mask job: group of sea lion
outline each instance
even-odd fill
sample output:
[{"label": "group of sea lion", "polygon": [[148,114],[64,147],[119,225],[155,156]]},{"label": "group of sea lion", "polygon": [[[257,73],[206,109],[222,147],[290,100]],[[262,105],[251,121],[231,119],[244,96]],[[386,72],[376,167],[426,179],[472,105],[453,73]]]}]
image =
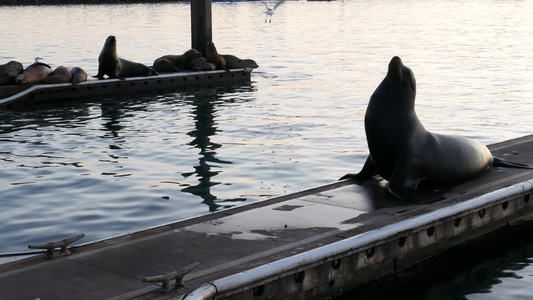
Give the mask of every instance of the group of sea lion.
[{"label": "group of sea lion", "polygon": [[199,70],[206,71],[245,68],[257,68],[258,66],[254,60],[250,59],[241,59],[233,55],[220,55],[217,50],[213,42],[208,42],[206,57],[203,57],[201,53],[195,49],[191,49],[180,55],[166,55],[158,58],[154,61],[153,68],[158,72],[177,72],[185,70]]},{"label": "group of sea lion", "polygon": [[206,56],[204,58],[201,53],[195,49],[191,49],[180,55],[172,54],[162,56],[156,59],[151,67],[119,57],[117,51],[117,38],[111,34],[106,40],[99,56],[99,63],[98,74],[93,77],[102,78],[106,75],[110,78],[119,78],[145,76],[156,75],[160,73],[179,72],[187,70],[201,70],[205,71],[230,69],[237,68],[257,68],[258,66],[256,62],[250,59],[241,59],[232,55],[219,55],[213,41],[208,44]]},{"label": "group of sea lion", "polygon": [[361,171],[356,174],[346,174],[340,179],[351,179],[360,183],[370,179],[376,174],[388,181],[388,189],[391,194],[403,200],[417,203],[423,200],[417,195],[416,191],[420,182],[426,182],[435,186],[448,186],[460,183],[481,175],[492,167],[507,167],[532,169],[529,165],[506,161],[493,156],[489,149],[484,145],[476,141],[457,136],[452,136],[433,133],[426,130],[418,118],[414,109],[414,105],[416,93],[416,83],[414,75],[410,68],[404,65],[401,59],[395,55],[390,62],[386,76],[371,96],[366,112],[364,121],[368,147],[370,153]]},{"label": "group of sea lion", "polygon": [[54,70],[47,64],[39,61],[41,57],[36,57],[34,63],[25,68],[23,66],[19,61],[11,61],[0,66],[0,85],[6,85],[17,84],[24,85],[42,83],[50,84],[53,83],[69,83],[78,84],[83,81],[87,80],[87,74],[83,69],[76,67],[69,69],[63,66],[59,66]]},{"label": "group of sea lion", "polygon": [[[165,55],[156,59],[151,67],[141,63],[131,61],[118,56],[117,49],[117,38],[111,34],[106,40],[98,58],[98,72],[94,77],[103,79],[106,74],[110,78],[120,78],[149,76],[167,72],[178,72],[186,70],[200,70],[205,71],[247,68],[258,68],[257,63],[251,59],[241,59],[233,55],[220,55],[213,42],[208,43],[207,52],[204,58],[198,50],[191,49],[180,55]],[[50,84],[71,82],[77,84],[87,80],[87,73],[79,67],[69,69],[63,66],[59,66],[54,70],[47,64],[40,62],[41,58],[37,57],[34,63],[24,69],[20,62],[12,61],[0,66],[0,85],[22,84],[26,85],[42,83]]]}]

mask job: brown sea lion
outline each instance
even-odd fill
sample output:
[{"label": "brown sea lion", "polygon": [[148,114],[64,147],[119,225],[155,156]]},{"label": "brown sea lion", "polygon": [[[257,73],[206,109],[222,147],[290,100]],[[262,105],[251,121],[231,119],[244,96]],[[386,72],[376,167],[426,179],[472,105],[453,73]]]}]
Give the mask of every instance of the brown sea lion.
[{"label": "brown sea lion", "polygon": [[34,84],[43,82],[52,72],[52,68],[47,64],[39,62],[40,58],[35,58],[36,62],[24,69],[22,74],[16,75],[15,82],[18,84]]},{"label": "brown sea lion", "polygon": [[104,75],[108,75],[109,78],[120,78],[144,76],[157,75],[157,72],[145,65],[141,63],[134,62],[126,59],[120,58],[117,53],[116,36],[110,35],[106,40],[100,54],[98,59],[99,63],[98,74],[93,77],[104,78]]},{"label": "brown sea lion", "polygon": [[190,64],[191,69],[195,70],[208,71],[214,71],[216,68],[215,64],[211,63],[212,62],[207,62],[206,58],[202,57],[197,57],[193,59]]},{"label": "brown sea lion", "polygon": [[72,77],[72,83],[76,85],[87,80],[88,75],[87,74],[82,68],[78,67],[75,67],[71,69]]},{"label": "brown sea lion", "polygon": [[221,55],[226,61],[226,68],[229,69],[250,68],[258,68],[258,65],[254,60],[250,59],[241,59],[233,55]]},{"label": "brown sea lion", "polygon": [[370,98],[365,117],[365,130],[370,153],[361,171],[356,174],[347,174],[340,179],[351,179],[361,183],[377,174],[389,181],[388,186],[389,192],[398,198],[411,202],[421,202],[416,192],[418,184],[422,181],[439,186],[446,186],[456,184],[481,175],[492,167],[532,168],[524,164],[510,162],[494,157],[486,146],[476,141],[462,137],[432,133],[426,130],[418,118],[415,111],[416,82],[412,70],[404,65],[401,59],[396,56],[390,61],[387,74]]},{"label": "brown sea lion", "polygon": [[48,84],[52,84],[65,83],[71,82],[72,78],[72,76],[71,71],[67,68],[63,66],[58,66],[51,74],[51,75],[44,80],[44,83]]},{"label": "brown sea lion", "polygon": [[0,85],[5,85],[14,84],[16,76],[22,73],[24,68],[23,67],[23,66],[20,62],[16,61],[9,61],[8,63],[1,65],[0,66]]},{"label": "brown sea lion", "polygon": [[182,71],[186,69],[191,69],[191,62],[194,58],[201,57],[201,53],[195,49],[191,49],[180,55],[166,55],[158,58],[153,62],[153,67],[156,72],[177,72]]},{"label": "brown sea lion", "polygon": [[209,42],[207,48],[206,58],[208,62],[215,64],[217,70],[222,70],[226,69],[226,60],[218,53],[216,48],[213,42]]}]

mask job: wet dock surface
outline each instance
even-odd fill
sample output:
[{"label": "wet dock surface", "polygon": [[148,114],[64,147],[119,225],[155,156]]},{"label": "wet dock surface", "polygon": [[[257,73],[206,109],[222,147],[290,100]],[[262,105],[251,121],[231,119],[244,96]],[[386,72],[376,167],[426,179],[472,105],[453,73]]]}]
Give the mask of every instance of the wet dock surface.
[{"label": "wet dock surface", "polygon": [[[208,282],[216,287],[217,280],[270,265],[275,266],[274,262],[305,254],[320,248],[363,236],[384,235],[366,245],[353,246],[345,255],[365,255],[357,264],[335,268],[335,262],[341,263],[340,253],[318,261],[311,261],[299,264],[297,269],[287,271],[247,286],[236,284],[234,290],[225,293],[220,286],[216,298],[247,299],[285,298],[297,293],[301,299],[322,297],[329,287],[328,296],[338,293],[341,288],[351,287],[404,268],[447,248],[533,214],[533,206],[529,201],[533,170],[523,169],[493,168],[485,175],[457,186],[438,190],[424,186],[419,191],[425,203],[413,204],[396,199],[387,192],[385,183],[375,180],[359,185],[344,181],[289,195],[275,198],[110,239],[73,248],[70,255],[48,261],[40,255],[0,265],[0,299],[180,299]],[[489,146],[494,156],[522,163],[533,164],[533,135]],[[201,263],[184,277],[185,287],[168,292],[161,291],[161,284],[144,282],[143,278],[179,270],[197,262]],[[269,285],[290,276],[301,287],[293,288],[287,285],[287,295],[279,289],[269,293]],[[492,198],[480,207],[467,208],[470,202],[488,195]],[[380,248],[397,239],[405,249],[400,251]],[[318,269],[322,263],[333,266],[333,270],[317,275],[307,270]],[[358,283],[340,272],[352,272],[354,268],[362,272]],[[518,194],[499,196],[498,191],[518,186]],[[440,231],[440,227],[455,220],[455,229]],[[400,229],[400,225],[412,220],[415,229]],[[398,231],[385,237],[385,228],[394,229],[398,223]],[[426,226],[425,220],[431,218],[429,227],[418,230],[416,226]],[[410,238],[423,232],[425,237]],[[354,260],[343,256],[342,262]],[[492,207],[503,208],[503,214]],[[450,214],[448,208],[457,208]],[[461,204],[466,208],[458,212]],[[395,257],[386,257],[386,252]]]}]

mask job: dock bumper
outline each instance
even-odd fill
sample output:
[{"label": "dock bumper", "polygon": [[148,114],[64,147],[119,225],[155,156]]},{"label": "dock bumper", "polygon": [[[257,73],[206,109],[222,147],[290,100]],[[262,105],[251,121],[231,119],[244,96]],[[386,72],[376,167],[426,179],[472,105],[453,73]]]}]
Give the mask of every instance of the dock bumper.
[{"label": "dock bumper", "polygon": [[212,281],[199,287],[184,298],[188,300],[215,299],[307,299],[325,295],[336,295],[369,281],[404,269],[448,248],[484,234],[510,223],[533,215],[533,206],[530,201],[533,184],[533,180],[527,180],[468,200],[432,210],[425,213],[317,248],[242,272]]}]

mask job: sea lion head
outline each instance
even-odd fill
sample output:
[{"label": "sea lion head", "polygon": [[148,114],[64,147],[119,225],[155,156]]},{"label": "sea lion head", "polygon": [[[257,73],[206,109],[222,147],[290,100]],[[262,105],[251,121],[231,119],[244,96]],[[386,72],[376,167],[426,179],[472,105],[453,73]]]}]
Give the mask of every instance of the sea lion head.
[{"label": "sea lion head", "polygon": [[27,78],[26,74],[20,74],[15,77],[15,82],[18,84],[26,84],[27,82]]},{"label": "sea lion head", "polygon": [[212,51],[217,52],[215,45],[212,41],[210,42],[209,42],[207,47],[207,51]]},{"label": "sea lion head", "polygon": [[112,47],[116,47],[116,37],[112,35],[111,35],[106,39],[105,46]]},{"label": "sea lion head", "polygon": [[200,57],[203,55],[198,50],[194,49],[189,49],[191,50],[187,50],[184,54],[184,56],[188,57],[190,59],[197,58],[195,57]]},{"label": "sea lion head", "polygon": [[413,73],[410,68],[406,67],[403,63],[400,57],[394,56],[391,60],[388,67],[387,77],[395,82],[400,85],[409,85],[413,91],[416,91],[416,81]]}]

